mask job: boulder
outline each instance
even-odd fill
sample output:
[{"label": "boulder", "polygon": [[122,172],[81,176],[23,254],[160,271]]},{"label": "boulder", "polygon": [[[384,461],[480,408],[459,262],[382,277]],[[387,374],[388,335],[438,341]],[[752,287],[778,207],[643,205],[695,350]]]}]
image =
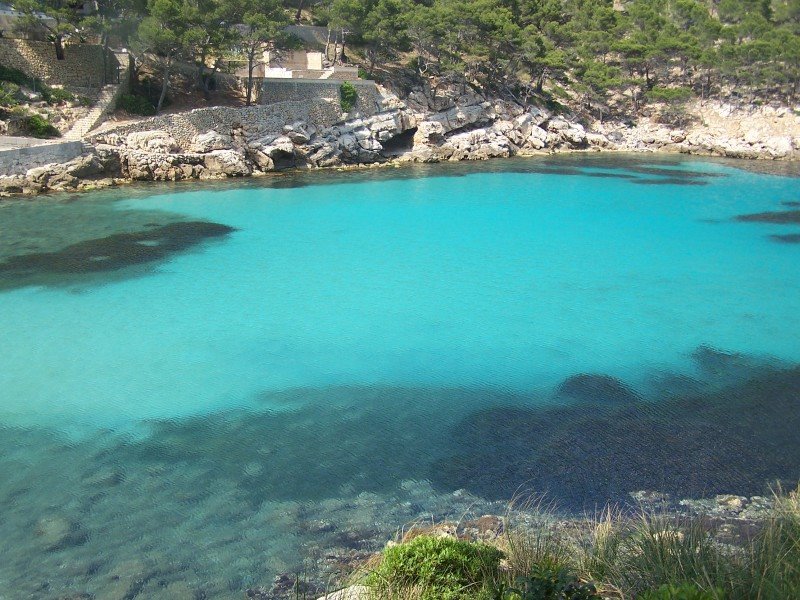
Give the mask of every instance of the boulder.
[{"label": "boulder", "polygon": [[560,117],[553,117],[547,124],[547,130],[551,132],[560,132],[566,130],[570,128],[570,124],[564,118]]},{"label": "boulder", "polygon": [[286,136],[281,136],[276,138],[275,138],[267,145],[262,145],[260,149],[263,153],[273,159],[273,160],[281,155],[294,155],[294,145],[290,138]]},{"label": "boulder", "polygon": [[538,150],[545,148],[547,145],[548,134],[546,130],[538,126],[533,126],[530,130],[529,134],[525,142],[525,146]]},{"label": "boulder", "polygon": [[307,157],[307,159],[311,165],[319,167],[325,167],[334,166],[340,164],[341,151],[334,142],[324,141],[315,146]]},{"label": "boulder", "polygon": [[259,171],[265,172],[272,171],[275,167],[273,159],[268,155],[264,153],[260,148],[247,148],[246,154],[247,158],[258,167]]},{"label": "boulder", "polygon": [[11,175],[9,176],[0,176],[0,195],[16,194],[21,193],[28,184],[28,183],[24,176],[20,175]]},{"label": "boulder", "polygon": [[567,128],[560,130],[562,139],[572,146],[575,147],[584,147],[587,143],[586,133],[582,125],[576,123],[572,123]]},{"label": "boulder", "polygon": [[81,179],[92,177],[104,173],[105,166],[98,156],[94,154],[89,154],[73,159],[64,165],[64,172],[74,177]]},{"label": "boulder", "polygon": [[166,132],[161,130],[151,130],[153,131],[134,132],[127,135],[125,145],[129,148],[148,152],[169,153],[180,151],[180,148],[174,138]]},{"label": "boulder", "polygon": [[494,120],[496,116],[494,109],[490,103],[484,102],[485,103],[465,106],[457,106],[448,110],[430,115],[427,120],[431,122],[440,124],[444,134],[466,127],[466,126]]},{"label": "boulder", "polygon": [[369,600],[371,597],[371,593],[370,588],[362,585],[354,585],[325,595],[319,598],[319,600]]},{"label": "boulder", "polygon": [[193,140],[191,148],[193,152],[206,153],[218,150],[226,150],[231,149],[233,145],[233,141],[231,136],[222,134],[214,130],[196,135]]},{"label": "boulder", "polygon": [[784,158],[790,155],[793,150],[792,138],[788,136],[773,136],[764,141],[764,146],[768,155],[773,158]]},{"label": "boulder", "polygon": [[417,131],[414,135],[414,145],[437,144],[444,140],[445,128],[441,122],[435,121],[423,121],[417,126]]},{"label": "boulder", "polygon": [[232,150],[215,150],[205,155],[203,163],[207,171],[210,175],[221,174],[228,176],[245,176],[251,174],[251,167],[247,164],[244,153]]}]

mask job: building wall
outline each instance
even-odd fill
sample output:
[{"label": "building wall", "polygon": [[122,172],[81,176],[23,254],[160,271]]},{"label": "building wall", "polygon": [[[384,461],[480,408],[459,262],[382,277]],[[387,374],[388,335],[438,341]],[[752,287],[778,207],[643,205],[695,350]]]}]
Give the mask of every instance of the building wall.
[{"label": "building wall", "polygon": [[109,53],[107,78],[103,73],[103,46],[91,44],[66,44],[65,49],[65,60],[57,61],[53,44],[39,41],[0,38],[0,64],[20,70],[28,75],[39,79],[50,85],[87,88],[99,88],[105,83],[116,82],[116,71],[118,64],[113,53]]},{"label": "building wall", "polygon": [[83,154],[83,144],[79,141],[68,141],[66,142],[53,142],[18,148],[0,149],[0,174],[6,175],[17,174],[24,174],[30,169],[54,163],[64,163]]}]

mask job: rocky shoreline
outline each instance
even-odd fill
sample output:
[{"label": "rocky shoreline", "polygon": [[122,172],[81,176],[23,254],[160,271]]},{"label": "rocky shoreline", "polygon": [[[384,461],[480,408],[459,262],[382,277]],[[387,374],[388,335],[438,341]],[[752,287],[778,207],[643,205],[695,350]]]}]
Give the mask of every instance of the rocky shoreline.
[{"label": "rocky shoreline", "polygon": [[[721,103],[694,106],[695,124],[681,129],[657,123],[653,118],[644,117],[635,125],[617,122],[582,124],[572,117],[533,107],[528,109],[503,101],[490,102],[473,95],[452,98],[438,111],[411,97],[406,102],[385,91],[374,114],[344,113],[334,103],[322,101],[301,108],[290,102],[239,110],[222,107],[212,107],[120,125],[110,124],[89,136],[86,153],[66,163],[33,168],[22,175],[0,176],[0,195],[32,195],[53,191],[93,190],[134,181],[160,181],[201,180],[254,176],[291,169],[337,168],[413,162],[422,163],[499,158],[573,152],[654,152],[717,156],[733,158],[788,161],[800,159],[800,115],[787,107],[753,107],[744,112]],[[188,121],[198,133],[188,136]]]},{"label": "rocky shoreline", "polygon": [[[464,508],[463,518],[437,520],[433,514],[427,519],[419,519],[408,523],[396,532],[394,539],[372,537],[364,532],[342,531],[331,537],[331,523],[325,521],[323,538],[336,539],[343,543],[330,547],[321,545],[306,557],[306,570],[303,576],[288,572],[277,574],[271,584],[248,588],[245,597],[261,600],[275,600],[294,597],[295,591],[300,591],[305,597],[348,598],[347,594],[353,594],[353,600],[364,597],[358,585],[331,593],[352,580],[352,576],[376,557],[382,549],[408,537],[410,532],[491,544],[498,541],[510,532],[555,535],[579,544],[591,538],[606,516],[602,511],[593,516],[584,516],[560,514],[534,502],[531,507],[512,505],[503,512],[482,513],[482,510],[496,511],[498,503],[488,504],[460,489],[455,493],[454,503]],[[631,492],[631,504],[614,515],[628,514],[635,517],[639,513],[663,517],[678,524],[690,519],[700,518],[716,543],[724,547],[736,548],[750,539],[770,515],[775,499],[764,496],[747,497],[728,494],[700,499],[677,499],[655,491]],[[392,507],[383,505],[382,509],[391,512]]]}]

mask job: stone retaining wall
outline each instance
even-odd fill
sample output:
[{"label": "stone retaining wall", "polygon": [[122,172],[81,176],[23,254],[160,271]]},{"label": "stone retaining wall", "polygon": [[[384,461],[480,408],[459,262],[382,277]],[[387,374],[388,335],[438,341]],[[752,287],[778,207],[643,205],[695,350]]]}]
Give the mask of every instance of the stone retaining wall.
[{"label": "stone retaining wall", "polygon": [[64,163],[69,161],[83,153],[83,144],[79,141],[45,142],[39,145],[5,149],[0,149],[0,175],[24,174],[30,169],[54,163]]},{"label": "stone retaining wall", "polygon": [[[337,104],[340,102],[340,88],[342,84],[341,80],[263,78],[261,87],[260,104],[270,104],[287,101],[303,101],[307,102],[324,99]],[[363,116],[371,116],[381,111],[381,105],[382,97],[374,81],[359,80],[350,82],[357,88],[357,101],[355,110]]]},{"label": "stone retaining wall", "polygon": [[135,132],[159,130],[168,132],[183,150],[189,150],[195,135],[213,130],[226,135],[237,129],[242,129],[248,139],[257,139],[262,136],[279,133],[285,125],[301,120],[311,126],[321,129],[329,127],[341,120],[342,113],[338,103],[318,99],[311,102],[287,102],[238,108],[232,107],[207,107],[181,113],[156,116],[125,125],[106,127],[90,136],[90,140],[101,142],[107,140],[111,134],[122,136]]},{"label": "stone retaining wall", "polygon": [[0,38],[0,64],[17,69],[50,85],[86,88],[98,88],[107,83],[116,83],[116,73],[118,63],[113,53],[109,53],[107,65],[107,78],[103,72],[103,57],[104,49],[101,45],[87,44],[66,44],[65,49],[65,59],[60,61],[56,57],[53,43],[38,41]]}]

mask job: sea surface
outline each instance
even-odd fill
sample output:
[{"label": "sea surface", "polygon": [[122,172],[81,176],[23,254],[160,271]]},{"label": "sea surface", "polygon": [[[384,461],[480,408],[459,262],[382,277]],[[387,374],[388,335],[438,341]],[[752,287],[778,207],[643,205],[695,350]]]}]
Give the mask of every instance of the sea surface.
[{"label": "sea surface", "polygon": [[510,499],[542,494],[568,513],[629,501],[633,490],[656,490],[678,497],[765,493],[774,484],[796,485],[800,469],[800,178],[750,169],[751,164],[679,157],[586,155],[322,173],[299,173],[222,183],[133,186],[109,191],[0,202],[0,598],[243,598],[249,588],[267,596],[289,589],[293,577],[334,579],[346,563],[376,549],[404,524],[502,511]]}]

